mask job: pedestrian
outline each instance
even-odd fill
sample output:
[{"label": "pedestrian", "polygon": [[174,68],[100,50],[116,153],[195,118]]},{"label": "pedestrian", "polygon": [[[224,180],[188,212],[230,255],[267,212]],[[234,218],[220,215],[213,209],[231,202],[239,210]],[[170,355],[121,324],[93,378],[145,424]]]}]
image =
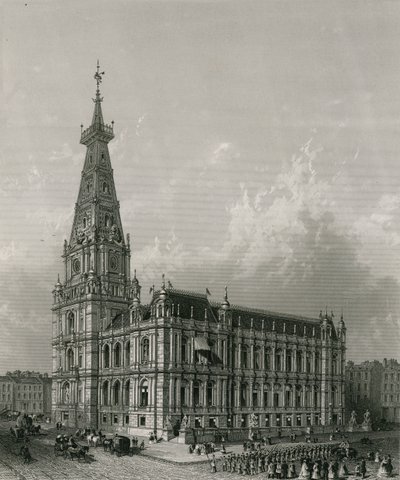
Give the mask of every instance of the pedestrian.
[{"label": "pedestrian", "polygon": [[363,479],[365,478],[367,470],[366,467],[366,462],[364,458],[362,458],[360,465],[360,473]]},{"label": "pedestrian", "polygon": [[215,455],[213,453],[212,458],[210,463],[211,467],[211,471],[212,473],[216,473],[217,472],[216,465]]}]

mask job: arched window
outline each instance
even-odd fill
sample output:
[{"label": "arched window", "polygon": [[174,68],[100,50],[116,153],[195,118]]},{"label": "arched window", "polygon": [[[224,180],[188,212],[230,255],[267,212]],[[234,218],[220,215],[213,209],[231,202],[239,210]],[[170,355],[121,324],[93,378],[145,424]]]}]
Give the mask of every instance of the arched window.
[{"label": "arched window", "polygon": [[260,389],[259,384],[256,383],[253,385],[252,398],[253,407],[258,407],[259,405],[259,393]]},{"label": "arched window", "polygon": [[114,347],[114,367],[120,367],[121,365],[121,346],[119,342],[117,342]]},{"label": "arched window", "polygon": [[194,407],[197,407],[201,405],[202,404],[201,393],[201,382],[199,381],[195,381],[193,384],[193,399]]},{"label": "arched window", "polygon": [[124,389],[124,405],[129,406],[130,402],[130,380],[126,381]]},{"label": "arched window", "polygon": [[315,362],[314,367],[315,373],[319,373],[320,369],[320,354],[321,353],[317,352],[315,354]]},{"label": "arched window", "polygon": [[275,352],[275,370],[277,371],[281,371],[282,369],[282,351],[281,349],[277,349]]},{"label": "arched window", "polygon": [[254,350],[254,369],[258,370],[261,369],[261,351],[260,347],[256,346]]},{"label": "arched window", "polygon": [[292,399],[293,393],[292,386],[291,384],[287,384],[285,387],[285,403],[286,407],[291,407],[292,405]]},{"label": "arched window", "polygon": [[188,361],[188,343],[187,338],[183,336],[181,340],[181,362],[183,363],[187,363]]},{"label": "arched window", "polygon": [[332,406],[334,409],[337,405],[337,387],[335,386],[334,385],[331,389],[331,400]]},{"label": "arched window", "polygon": [[148,337],[144,337],[142,340],[141,345],[141,362],[144,363],[148,363],[149,359],[149,353],[150,349],[149,348],[149,339]]},{"label": "arched window", "polygon": [[288,349],[286,352],[286,370],[287,372],[291,372],[292,370],[292,363],[293,359],[292,354],[292,350]]},{"label": "arched window", "polygon": [[301,407],[302,405],[302,386],[300,385],[296,385],[296,389],[295,406],[297,407]]},{"label": "arched window", "polygon": [[337,369],[338,371],[337,364],[337,356],[335,353],[332,357],[332,375],[337,375]]},{"label": "arched window", "polygon": [[78,403],[83,403],[83,386],[81,381],[78,381],[77,389],[78,395]]},{"label": "arched window", "polygon": [[319,390],[318,386],[314,386],[314,408],[316,408],[320,407],[320,399]]},{"label": "arched window", "polygon": [[215,386],[213,382],[209,381],[208,383],[207,381],[207,406],[211,406],[215,405],[215,399],[214,390]]},{"label": "arched window", "polygon": [[67,352],[67,370],[72,370],[74,367],[74,352],[72,348],[69,348]]},{"label": "arched window", "polygon": [[109,382],[107,381],[106,380],[103,384],[102,390],[103,396],[103,404],[104,406],[108,406],[109,404]]},{"label": "arched window", "polygon": [[129,340],[126,344],[125,349],[125,366],[128,367],[129,367],[130,363],[130,342]]},{"label": "arched window", "polygon": [[273,407],[280,407],[281,405],[281,398],[282,392],[281,385],[279,384],[274,384],[273,404]]},{"label": "arched window", "polygon": [[83,219],[83,228],[86,228],[87,226],[87,219],[85,216]]},{"label": "arched window", "polygon": [[243,406],[247,406],[248,387],[247,383],[242,383],[240,386],[240,406],[245,407]]},{"label": "arched window", "polygon": [[72,334],[74,331],[74,316],[73,312],[70,311],[67,315],[67,334]]},{"label": "arched window", "polygon": [[268,346],[265,350],[264,357],[264,369],[267,370],[271,370],[271,350]]},{"label": "arched window", "polygon": [[301,351],[297,351],[296,356],[296,364],[297,372],[302,372],[303,368],[302,367],[303,359],[303,355]]},{"label": "arched window", "polygon": [[271,406],[270,403],[270,396],[271,388],[269,384],[267,383],[265,384],[264,385],[264,390],[263,394],[264,398],[264,407],[268,407]]},{"label": "arched window", "polygon": [[104,347],[103,354],[103,360],[104,368],[109,368],[110,366],[110,348],[108,344],[107,343]]},{"label": "arched window", "polygon": [[311,362],[312,364],[311,352],[307,352],[306,355],[306,372],[309,373],[311,372]]},{"label": "arched window", "polygon": [[248,351],[247,346],[243,345],[241,347],[241,368],[248,368]]},{"label": "arched window", "polygon": [[70,394],[71,394],[70,390],[70,386],[69,382],[65,382],[62,388],[62,400],[64,404],[68,404],[72,401],[71,400]]},{"label": "arched window", "polygon": [[235,401],[236,383],[234,382],[233,381],[231,385],[230,396],[230,406],[233,407],[237,406]]},{"label": "arched window", "polygon": [[312,390],[310,385],[307,385],[305,391],[305,407],[311,407],[311,400]]},{"label": "arched window", "polygon": [[118,379],[114,384],[113,387],[113,404],[115,405],[119,405],[120,401],[120,391],[121,385]]},{"label": "arched window", "polygon": [[188,389],[188,385],[186,381],[182,381],[180,391],[180,402],[182,407],[183,407],[187,406],[188,402],[187,401],[188,396],[187,393]]},{"label": "arched window", "polygon": [[145,407],[148,406],[148,384],[147,380],[145,380],[141,383],[140,390],[140,405],[141,407]]},{"label": "arched window", "polygon": [[231,366],[232,364],[232,368],[236,368],[237,366],[237,357],[236,359],[237,352],[236,345],[234,344],[232,344],[231,353],[231,357],[232,361]]}]

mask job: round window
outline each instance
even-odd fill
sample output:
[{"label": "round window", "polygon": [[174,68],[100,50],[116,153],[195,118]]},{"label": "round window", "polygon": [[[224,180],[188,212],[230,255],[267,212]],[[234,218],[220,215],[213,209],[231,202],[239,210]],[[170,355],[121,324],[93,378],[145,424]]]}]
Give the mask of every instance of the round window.
[{"label": "round window", "polygon": [[73,265],[73,269],[74,273],[79,273],[81,268],[80,260],[77,257],[75,260],[74,258]]}]

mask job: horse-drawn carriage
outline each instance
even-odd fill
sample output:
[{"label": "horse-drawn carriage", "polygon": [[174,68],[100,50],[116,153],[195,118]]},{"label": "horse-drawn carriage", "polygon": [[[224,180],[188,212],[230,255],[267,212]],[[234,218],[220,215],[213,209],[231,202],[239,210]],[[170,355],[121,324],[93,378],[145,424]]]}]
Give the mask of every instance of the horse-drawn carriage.
[{"label": "horse-drawn carriage", "polygon": [[78,443],[70,437],[59,435],[56,439],[54,446],[54,450],[55,456],[62,456],[65,458],[69,458],[73,461],[75,457],[78,461],[81,459],[86,460],[86,456],[89,451],[89,446],[82,445]]},{"label": "horse-drawn carriage", "polygon": [[[132,456],[140,453],[140,448],[133,445],[132,438],[126,436],[118,435],[113,438],[109,450],[111,454],[116,454],[119,458],[123,455],[127,455]],[[104,446],[104,441],[103,444]]]}]

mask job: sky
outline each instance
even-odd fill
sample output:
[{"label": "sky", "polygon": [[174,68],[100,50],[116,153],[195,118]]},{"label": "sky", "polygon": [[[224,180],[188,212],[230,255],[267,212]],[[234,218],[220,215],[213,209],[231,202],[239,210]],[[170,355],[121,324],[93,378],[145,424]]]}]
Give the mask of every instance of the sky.
[{"label": "sky", "polygon": [[160,285],[162,272],[176,288],[201,292],[210,289],[213,301],[220,301],[227,284],[230,303],[314,317],[327,307],[338,322],[342,308],[348,332],[347,359],[358,362],[368,359],[399,358],[400,260],[400,109],[399,2],[297,0],[293,1],[76,1],[0,0],[1,31],[0,154],[0,373],[18,368],[51,371],[51,293],[62,265],[63,238],[69,238],[86,147],[79,144],[81,124],[88,126],[92,118],[97,58],[105,72],[102,87],[104,121],[114,120],[116,137],[109,145],[124,231],[132,236],[132,264],[143,287],[145,302],[151,284]]}]

